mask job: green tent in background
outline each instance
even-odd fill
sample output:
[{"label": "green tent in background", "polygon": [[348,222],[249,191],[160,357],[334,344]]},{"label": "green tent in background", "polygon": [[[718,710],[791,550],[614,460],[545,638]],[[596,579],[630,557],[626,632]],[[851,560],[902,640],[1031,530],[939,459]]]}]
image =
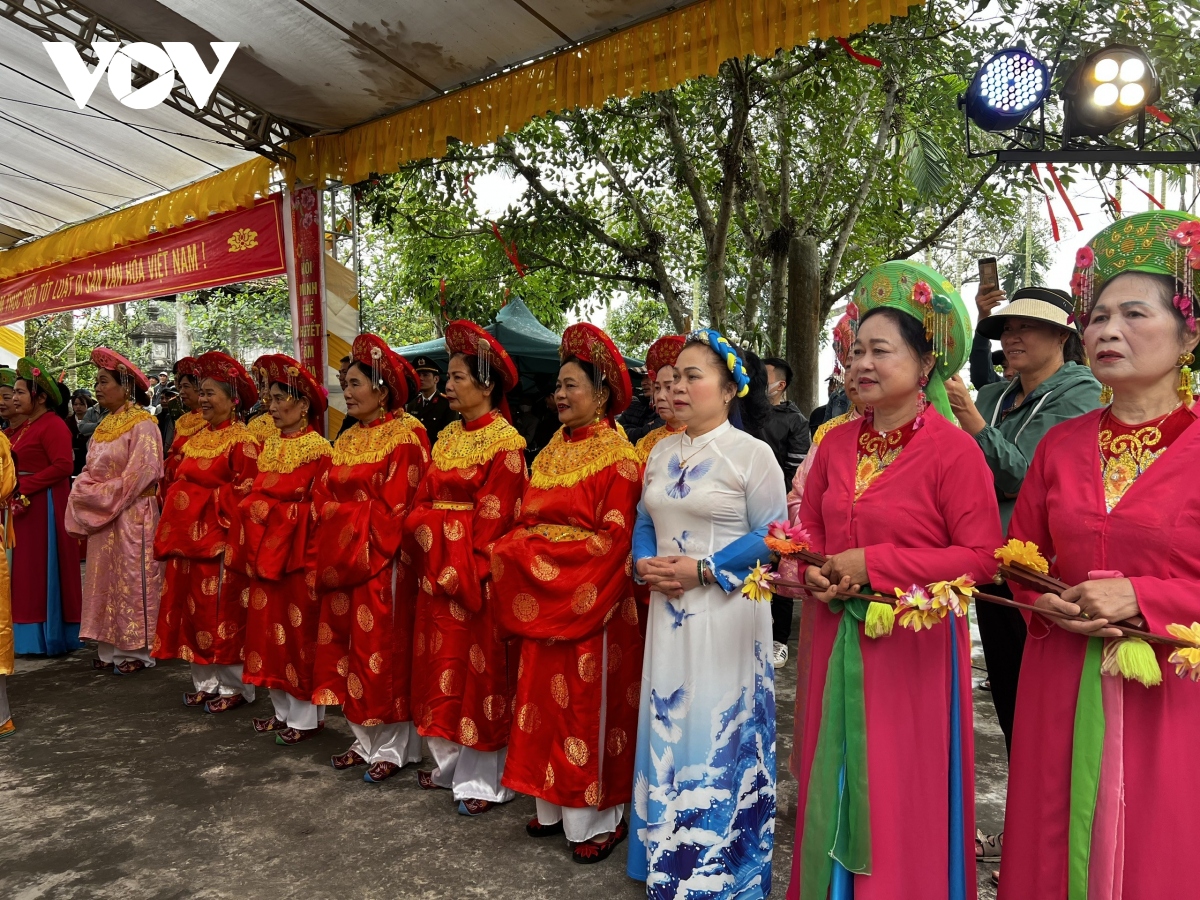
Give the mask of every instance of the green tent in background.
[{"label": "green tent in background", "polygon": [[[513,298],[497,312],[494,324],[486,326],[485,330],[496,336],[516,363],[522,377],[522,388],[534,389],[535,380],[544,381],[544,376],[555,377],[559,368],[558,350],[562,337],[542,325],[519,298]],[[409,360],[426,355],[438,362],[444,369],[449,361],[444,339],[437,339],[394,349]],[[643,361],[625,356],[627,366],[641,366]]]}]

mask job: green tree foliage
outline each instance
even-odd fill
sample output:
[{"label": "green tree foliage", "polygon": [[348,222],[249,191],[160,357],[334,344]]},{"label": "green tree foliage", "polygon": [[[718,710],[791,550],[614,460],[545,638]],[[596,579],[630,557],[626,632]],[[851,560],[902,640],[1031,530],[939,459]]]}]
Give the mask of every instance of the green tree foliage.
[{"label": "green tree foliage", "polygon": [[644,358],[648,347],[660,337],[674,332],[669,313],[662,301],[627,296],[607,310],[604,329],[625,352],[633,357]]},{"label": "green tree foliage", "polygon": [[260,352],[293,353],[289,295],[286,278],[281,276],[186,294],[183,298],[188,302],[187,319],[194,356],[214,349],[225,352],[237,359],[248,362]]}]

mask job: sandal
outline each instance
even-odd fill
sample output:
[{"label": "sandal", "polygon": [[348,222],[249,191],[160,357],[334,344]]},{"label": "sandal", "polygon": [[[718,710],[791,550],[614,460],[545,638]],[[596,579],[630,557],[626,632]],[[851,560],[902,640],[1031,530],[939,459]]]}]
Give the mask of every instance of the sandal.
[{"label": "sandal", "polygon": [[264,734],[281,731],[287,728],[286,722],[273,715],[269,717],[257,718],[252,718],[252,726],[255,732],[259,734]]},{"label": "sandal", "polygon": [[460,801],[458,805],[458,811],[460,815],[469,816],[478,816],[490,810],[499,804],[492,801],[471,798]]},{"label": "sandal", "polygon": [[331,765],[336,770],[341,771],[366,764],[366,760],[355,751],[352,748],[345,753],[331,757]]},{"label": "sandal", "polygon": [[525,827],[527,834],[531,837],[538,838],[547,837],[563,833],[564,827],[561,820],[555,823],[544,825],[535,817],[527,822]]},{"label": "sandal", "polygon": [[998,869],[992,871],[990,875],[990,879],[992,883],[998,887],[1000,882],[1000,872]]},{"label": "sandal", "polygon": [[618,825],[615,831],[603,842],[597,843],[593,840],[586,841],[576,845],[572,849],[572,857],[574,862],[582,864],[594,864],[602,861],[610,856],[616,846],[626,839],[628,832],[627,823],[623,819]]},{"label": "sandal", "polygon": [[16,731],[15,725],[13,720],[10,718],[5,722],[0,724],[0,739],[11,737]]},{"label": "sandal", "polygon": [[183,695],[183,702],[185,706],[191,708],[203,706],[208,702],[219,698],[219,694],[199,691],[190,693],[185,692]]},{"label": "sandal", "polygon": [[235,709],[248,703],[242,694],[237,694],[232,696],[216,698],[205,703],[204,708],[207,713],[216,714]]},{"label": "sandal", "polygon": [[1003,845],[1003,832],[996,834],[984,834],[981,829],[977,829],[975,837],[976,848],[975,853],[977,862],[993,862],[1000,859]]},{"label": "sandal", "polygon": [[318,735],[323,729],[325,723],[319,723],[318,726],[312,729],[300,729],[289,727],[284,728],[276,733],[275,737],[275,741],[278,745],[285,746],[291,746]]},{"label": "sandal", "polygon": [[147,668],[147,664],[141,660],[133,659],[135,660],[127,660],[121,664],[113,666],[113,674],[121,676],[127,676],[132,675]]},{"label": "sandal", "polygon": [[417,775],[417,779],[419,787],[425,790],[446,790],[450,789],[436,783],[433,779],[433,775],[432,771],[418,770]]},{"label": "sandal", "polygon": [[93,670],[100,671],[108,670],[114,668],[114,664],[111,662],[105,662],[95,657],[91,662]]},{"label": "sandal", "polygon": [[369,766],[364,775],[364,781],[371,783],[380,783],[397,773],[401,768],[399,765],[389,761],[379,761]]},{"label": "sandal", "polygon": [[990,678],[986,678],[979,683],[978,687],[980,691],[990,692],[992,689],[990,681]]}]

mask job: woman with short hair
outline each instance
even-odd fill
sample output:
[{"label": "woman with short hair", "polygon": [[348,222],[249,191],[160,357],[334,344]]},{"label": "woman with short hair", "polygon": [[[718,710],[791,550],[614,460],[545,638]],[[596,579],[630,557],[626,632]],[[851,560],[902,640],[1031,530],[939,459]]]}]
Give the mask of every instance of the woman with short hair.
[{"label": "woman with short hair", "polygon": [[156,493],[163,466],[161,439],[155,419],[147,412],[149,380],[132,362],[110,349],[98,346],[90,356],[97,369],[96,394],[106,414],[92,435],[86,466],[72,486],[65,517],[67,532],[88,542],[81,636],[98,642],[94,668],[112,670],[114,674],[130,675],[155,664],[149,652],[157,622],[163,584],[162,564],[154,559],[153,546],[159,515]]}]

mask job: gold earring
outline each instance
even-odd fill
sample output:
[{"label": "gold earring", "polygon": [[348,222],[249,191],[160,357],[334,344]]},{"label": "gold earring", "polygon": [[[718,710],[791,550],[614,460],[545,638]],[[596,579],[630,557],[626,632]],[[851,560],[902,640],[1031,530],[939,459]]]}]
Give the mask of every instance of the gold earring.
[{"label": "gold earring", "polygon": [[1190,367],[1195,361],[1194,355],[1190,352],[1184,352],[1178,359],[1177,364],[1180,368],[1179,382],[1177,390],[1181,400],[1186,406],[1190,407],[1194,401],[1191,380],[1192,372]]}]

